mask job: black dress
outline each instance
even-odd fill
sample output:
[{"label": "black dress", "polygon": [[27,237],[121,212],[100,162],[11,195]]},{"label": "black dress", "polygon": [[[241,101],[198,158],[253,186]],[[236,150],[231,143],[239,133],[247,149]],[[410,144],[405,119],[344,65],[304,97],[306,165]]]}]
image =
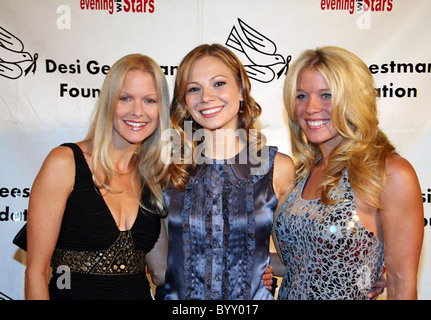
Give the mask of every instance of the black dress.
[{"label": "black dress", "polygon": [[[111,213],[97,187],[93,184],[92,175],[81,149],[75,144],[63,144],[73,149],[76,167],[75,183],[71,194],[67,202],[57,244],[51,262],[53,276],[50,281],[49,286],[50,299],[100,299],[107,300],[152,299],[150,292],[150,286],[145,271],[145,254],[153,248],[159,237],[161,225],[160,217],[153,213],[145,211],[140,208],[136,219],[131,229],[126,231],[119,230]],[[143,203],[149,206],[149,192],[144,192],[142,196]]]}]

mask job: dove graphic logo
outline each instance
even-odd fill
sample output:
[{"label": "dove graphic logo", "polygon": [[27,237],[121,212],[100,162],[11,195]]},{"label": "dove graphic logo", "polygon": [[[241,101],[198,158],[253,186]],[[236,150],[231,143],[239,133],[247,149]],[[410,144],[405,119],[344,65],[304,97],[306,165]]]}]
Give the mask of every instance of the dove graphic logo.
[{"label": "dove graphic logo", "polygon": [[[2,76],[11,79],[16,79],[22,76],[23,72],[26,76],[31,70],[35,74],[36,68],[36,63],[38,56],[36,52],[32,58],[30,53],[24,51],[24,46],[20,39],[15,36],[0,26],[0,76]],[[23,71],[23,67],[26,69]]]},{"label": "dove graphic logo", "polygon": [[248,25],[240,19],[238,17],[238,27],[234,25],[230,33],[226,42],[227,46],[239,52],[246,62],[244,64],[246,70],[250,78],[263,83],[268,83],[274,80],[276,76],[279,78],[286,73],[292,56],[288,55],[285,60],[282,55],[278,54],[276,44],[271,40]]},{"label": "dove graphic logo", "polygon": [[13,300],[13,299],[2,292],[0,292],[0,300]]}]

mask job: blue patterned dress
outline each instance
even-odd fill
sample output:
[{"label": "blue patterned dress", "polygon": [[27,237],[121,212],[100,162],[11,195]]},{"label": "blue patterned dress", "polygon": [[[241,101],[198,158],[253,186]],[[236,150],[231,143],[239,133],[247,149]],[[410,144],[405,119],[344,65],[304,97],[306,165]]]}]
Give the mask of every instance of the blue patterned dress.
[{"label": "blue patterned dress", "polygon": [[379,241],[373,233],[364,228],[357,214],[354,193],[350,185],[347,170],[345,170],[336,189],[332,192],[331,199],[343,199],[335,205],[324,205],[320,199],[308,200],[302,198],[303,189],[308,177],[299,181],[289,197],[275,223],[275,228],[283,260],[287,267],[278,295],[278,299],[300,300],[305,299],[333,299],[367,299],[367,293],[382,274],[384,259],[383,243]]},{"label": "blue patterned dress", "polygon": [[269,243],[273,220],[273,212],[277,205],[277,199],[272,187],[273,165],[277,149],[270,146],[268,160],[262,164],[267,167],[262,174],[253,174],[252,168],[256,166],[251,163],[247,156],[245,161],[240,161],[246,149],[231,160],[208,160],[198,166],[192,174],[184,192],[180,192],[170,188],[165,194],[165,200],[169,208],[168,234],[169,238],[168,265],[166,275],[166,299],[203,299],[207,300],[230,299],[274,299],[269,290],[264,286],[261,278],[269,263]]}]

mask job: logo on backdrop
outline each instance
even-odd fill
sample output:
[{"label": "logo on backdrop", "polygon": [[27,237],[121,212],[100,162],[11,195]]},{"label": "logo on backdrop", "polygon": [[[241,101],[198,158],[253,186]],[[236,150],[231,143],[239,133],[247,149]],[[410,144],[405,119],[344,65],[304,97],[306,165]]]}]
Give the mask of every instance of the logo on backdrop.
[{"label": "logo on backdrop", "polygon": [[273,41],[256,30],[238,18],[238,28],[234,24],[225,44],[229,47],[235,50],[241,57],[247,61],[244,65],[250,78],[260,82],[267,83],[273,81],[277,76],[277,79],[287,72],[288,67],[292,57],[288,55],[285,60],[281,54],[277,53],[277,46]]},{"label": "logo on backdrop", "polygon": [[80,0],[80,6],[81,10],[98,11],[107,11],[111,15],[115,13],[121,12],[144,13],[154,13],[155,7],[154,0]]},{"label": "logo on backdrop", "polygon": [[375,12],[392,11],[393,7],[393,0],[346,0],[342,1],[326,0],[322,0],[320,4],[322,11],[346,11],[352,14],[355,12],[355,6],[357,11],[358,12]]},{"label": "logo on backdrop", "polygon": [[24,45],[20,39],[5,29],[0,26],[0,76],[2,76],[11,79],[16,79],[20,77],[24,74],[26,76],[30,71],[34,74],[36,70],[36,63],[38,56],[37,52],[32,56],[30,53],[25,51]]},{"label": "logo on backdrop", "polygon": [[12,300],[12,298],[1,292],[0,293],[0,300]]}]

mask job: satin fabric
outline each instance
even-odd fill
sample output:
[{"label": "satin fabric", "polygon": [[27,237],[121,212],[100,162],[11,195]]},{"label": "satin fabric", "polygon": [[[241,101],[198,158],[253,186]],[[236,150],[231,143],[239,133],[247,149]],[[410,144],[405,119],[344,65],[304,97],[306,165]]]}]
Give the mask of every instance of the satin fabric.
[{"label": "satin fabric", "polygon": [[[278,204],[272,184],[274,158],[277,152],[276,147],[269,147],[266,158],[261,163],[253,164],[246,149],[232,159],[222,161],[207,159],[194,170],[184,191],[180,192],[174,189],[168,189],[165,193],[165,200],[169,209],[168,233],[169,237],[168,265],[166,276],[166,299],[204,299],[209,300],[226,299],[273,299],[271,293],[263,284],[262,276],[269,263],[269,242],[273,220],[273,212]],[[263,173],[254,174],[253,168],[261,167]]]}]

